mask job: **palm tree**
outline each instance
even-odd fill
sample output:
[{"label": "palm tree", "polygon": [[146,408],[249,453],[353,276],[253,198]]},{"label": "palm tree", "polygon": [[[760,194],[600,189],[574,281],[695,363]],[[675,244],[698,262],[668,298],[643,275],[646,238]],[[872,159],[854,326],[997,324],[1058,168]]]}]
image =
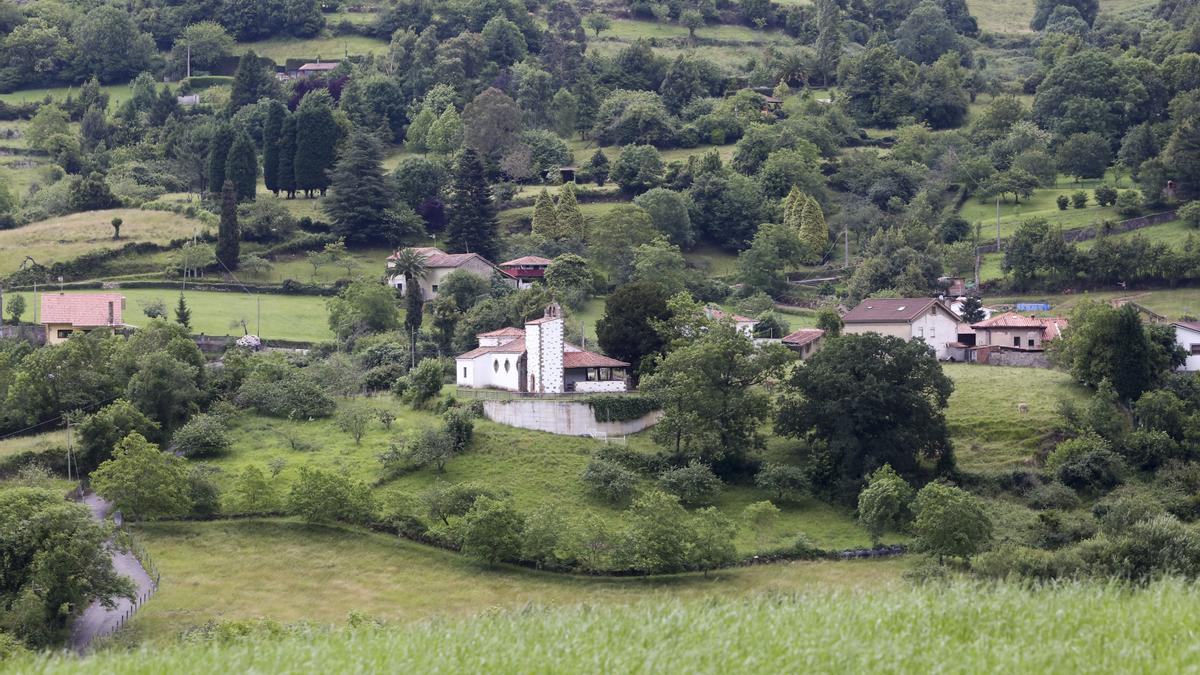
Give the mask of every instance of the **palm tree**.
[{"label": "palm tree", "polygon": [[393,268],[396,273],[404,276],[405,282],[406,311],[405,326],[409,330],[411,363],[414,367],[416,363],[416,336],[422,322],[423,302],[419,281],[425,278],[427,272],[426,257],[410,247],[400,251],[395,260]]}]

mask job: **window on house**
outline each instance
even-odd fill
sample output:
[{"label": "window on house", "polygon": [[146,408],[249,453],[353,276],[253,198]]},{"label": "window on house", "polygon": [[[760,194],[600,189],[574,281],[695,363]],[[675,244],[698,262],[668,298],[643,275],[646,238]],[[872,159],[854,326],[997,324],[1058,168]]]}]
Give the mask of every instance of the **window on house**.
[{"label": "window on house", "polygon": [[594,368],[588,368],[586,372],[587,372],[587,381],[597,381],[598,375],[598,369]]},{"label": "window on house", "polygon": [[1018,337],[1013,337],[1013,346],[1016,347],[1020,347],[1020,338]]},{"label": "window on house", "polygon": [[431,288],[432,293],[436,294],[438,291],[439,286],[437,285],[432,285]]},{"label": "window on house", "polygon": [[617,368],[612,370],[613,380],[622,381],[626,381],[626,372],[624,368]]},{"label": "window on house", "polygon": [[932,326],[930,328],[929,337],[933,340],[936,336],[935,331],[936,331],[936,327]]},{"label": "window on house", "polygon": [[1027,340],[1027,346],[1031,348],[1035,347],[1035,341],[1032,337]]},{"label": "window on house", "polygon": [[1190,344],[1190,353],[1193,355],[1200,355],[1200,344]]},{"label": "window on house", "polygon": [[917,330],[917,338],[919,338],[923,339],[924,337],[924,328],[922,327],[918,327]]},{"label": "window on house", "polygon": [[463,378],[467,378],[468,377],[467,372],[467,368],[465,367],[463,367],[463,371],[462,376]]},{"label": "window on house", "polygon": [[507,358],[504,363],[504,369],[507,374],[510,370],[510,362]]},{"label": "window on house", "polygon": [[59,339],[64,339],[69,338],[72,334],[73,330],[58,330],[57,335]]},{"label": "window on house", "polygon": [[599,368],[599,380],[604,381],[610,381],[612,378],[612,368]]}]

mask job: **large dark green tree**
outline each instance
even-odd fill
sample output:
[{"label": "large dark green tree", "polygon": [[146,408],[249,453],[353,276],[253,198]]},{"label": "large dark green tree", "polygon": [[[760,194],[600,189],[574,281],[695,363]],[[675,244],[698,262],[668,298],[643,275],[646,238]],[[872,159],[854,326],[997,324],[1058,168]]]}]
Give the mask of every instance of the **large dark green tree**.
[{"label": "large dark green tree", "polygon": [[304,190],[306,197],[312,197],[314,191],[319,191],[323,197],[330,184],[329,170],[334,164],[337,143],[340,135],[340,129],[333,115],[331,97],[326,89],[312,91],[305,95],[296,111],[296,146],[294,164],[296,189]]},{"label": "large dark green tree", "polygon": [[478,253],[486,258],[493,259],[499,252],[496,213],[480,156],[474,149],[468,148],[460,154],[456,163],[447,229],[447,245],[453,251]]},{"label": "large dark green tree", "polygon": [[905,19],[896,30],[896,48],[902,56],[920,64],[931,64],[944,54],[959,48],[958,35],[942,7],[933,0],[924,0]]},{"label": "large dark green tree", "polygon": [[295,175],[296,137],[296,122],[297,118],[295,114],[287,114],[282,123],[278,146],[278,166],[276,178],[278,191],[285,193],[288,199],[294,198],[297,187]]},{"label": "large dark green tree", "polygon": [[235,131],[229,123],[222,123],[217,128],[210,140],[208,147],[207,184],[210,190],[219,191],[224,184],[227,159],[235,138]]},{"label": "large dark green tree", "polygon": [[352,245],[394,245],[422,230],[420,218],[405,204],[397,204],[393,185],[386,177],[381,165],[383,154],[379,143],[373,134],[360,130],[354,132],[345,144],[340,157],[331,172],[332,190],[322,203],[322,208],[332,221],[334,233]]},{"label": "large dark green tree", "polygon": [[952,450],[943,411],[954,388],[951,380],[946,376],[931,349],[921,341],[906,342],[898,338],[872,334],[844,335],[830,341],[785,381],[779,401],[775,430],[781,434],[799,438],[814,437],[828,445],[827,472],[835,493],[847,497],[857,494],[861,480],[872,471],[888,463],[902,474],[916,473],[921,459],[938,459],[945,469],[953,462]]},{"label": "large dark green tree", "polygon": [[1080,15],[1089,26],[1094,22],[1099,12],[1099,0],[1037,0],[1034,16],[1031,21],[1031,27],[1035,30],[1042,30],[1058,6],[1072,7],[1078,11]]},{"label": "large dark green tree", "polygon": [[258,171],[258,166],[254,143],[246,131],[240,130],[236,134],[227,156],[224,174],[225,180],[221,185],[223,190],[225,183],[232,183],[238,201],[251,201],[255,200]]},{"label": "large dark green tree", "polygon": [[238,222],[237,205],[237,194],[233,181],[227,179],[222,189],[222,198],[216,255],[218,262],[227,270],[236,270],[238,266],[240,246],[240,230]]},{"label": "large dark green tree", "polygon": [[244,106],[256,103],[262,98],[273,98],[278,94],[279,86],[275,77],[267,68],[266,61],[258,56],[252,49],[242,55],[233,81],[228,110],[231,115],[239,110]]},{"label": "large dark green tree", "polygon": [[635,385],[639,376],[643,360],[653,354],[661,353],[666,347],[664,338],[656,329],[653,322],[666,320],[670,315],[665,291],[659,284],[648,281],[638,281],[620,287],[606,299],[604,316],[596,324],[596,333],[600,347],[606,354],[631,364],[632,375]]},{"label": "large dark green tree", "polygon": [[279,180],[280,146],[283,129],[284,120],[288,113],[283,104],[277,101],[272,101],[268,109],[263,131],[263,175],[265,188],[278,196],[280,189]]},{"label": "large dark green tree", "polygon": [[1078,381],[1096,388],[1106,380],[1124,401],[1134,401],[1158,383],[1165,374],[1182,364],[1185,356],[1173,340],[1173,330],[1143,325],[1134,306],[1127,305],[1119,309],[1095,303],[1084,303],[1072,313],[1070,325],[1062,338],[1052,342],[1055,360],[1065,366]]}]

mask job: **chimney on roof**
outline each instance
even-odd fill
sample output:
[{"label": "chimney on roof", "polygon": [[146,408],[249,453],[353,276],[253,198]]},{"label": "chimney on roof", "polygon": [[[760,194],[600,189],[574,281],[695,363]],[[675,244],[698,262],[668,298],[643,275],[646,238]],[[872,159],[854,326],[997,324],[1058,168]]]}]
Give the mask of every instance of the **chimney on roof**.
[{"label": "chimney on roof", "polygon": [[110,300],[108,303],[108,323],[110,326],[114,324],[114,302]]}]

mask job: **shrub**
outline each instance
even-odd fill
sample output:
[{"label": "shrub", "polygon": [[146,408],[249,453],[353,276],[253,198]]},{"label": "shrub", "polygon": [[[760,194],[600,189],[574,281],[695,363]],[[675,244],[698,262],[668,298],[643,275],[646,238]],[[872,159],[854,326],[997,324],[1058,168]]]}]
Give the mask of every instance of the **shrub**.
[{"label": "shrub", "polygon": [[755,486],[771,493],[776,501],[787,502],[794,502],[803,498],[808,493],[809,483],[804,471],[798,467],[782,464],[765,464],[755,476]]},{"label": "shrub", "polygon": [[1115,203],[1116,209],[1119,214],[1126,217],[1135,217],[1141,213],[1143,206],[1143,198],[1139,191],[1130,189],[1121,191],[1118,196]]},{"label": "shrub", "polygon": [[937,556],[940,560],[948,555],[966,559],[983,549],[992,537],[992,524],[977,498],[960,489],[938,481],[927,485],[918,492],[913,507],[915,515],[913,526],[921,549]]},{"label": "shrub", "polygon": [[1082,191],[1077,191],[1071,195],[1071,205],[1076,209],[1081,209],[1085,208],[1088,202],[1088,196],[1086,192]]},{"label": "shrub", "polygon": [[1075,575],[1083,566],[1083,561],[1074,550],[1058,551],[1046,551],[1008,543],[979,555],[971,562],[971,569],[978,575],[989,578],[1002,579],[1014,576],[1042,580],[1049,580],[1069,577]]},{"label": "shrub", "polygon": [[474,415],[471,410],[460,408],[449,408],[443,413],[442,418],[445,426],[445,430],[455,454],[464,452],[469,446],[473,438],[474,426]]},{"label": "shrub", "polygon": [[405,376],[407,368],[400,364],[385,364],[370,369],[365,372],[363,381],[365,390],[373,392],[390,391],[397,381]]},{"label": "shrub", "polygon": [[220,454],[226,451],[231,443],[225,423],[219,416],[206,414],[196,414],[187,423],[173,434],[172,441],[175,451],[186,457],[206,457]]},{"label": "shrub", "polygon": [[667,470],[660,474],[658,478],[658,484],[661,489],[680,498],[681,502],[688,505],[705,505],[710,504],[718,497],[723,484],[710,467],[694,460],[686,466]]},{"label": "shrub", "polygon": [[634,472],[650,476],[656,475],[670,467],[669,463],[663,455],[643,452],[624,446],[612,444],[601,447],[595,454],[597,458],[610,461]]},{"label": "shrub", "polygon": [[466,514],[477,499],[485,496],[490,497],[496,497],[491,491],[481,486],[471,483],[448,484],[438,483],[427,491],[421,497],[421,501],[430,517],[440,521],[445,525],[449,525],[449,518],[462,516]]},{"label": "shrub", "polygon": [[1166,514],[1163,504],[1155,497],[1146,493],[1129,492],[1096,504],[1092,510],[1093,515],[1099,520],[1101,528],[1104,532],[1111,535],[1123,533],[1138,522]]},{"label": "shrub", "polygon": [[308,418],[327,417],[333,414],[336,409],[336,401],[318,384],[298,371],[285,374],[281,379],[252,378],[243,383],[234,398],[238,406],[251,408],[264,415],[283,418]]},{"label": "shrub", "polygon": [[1061,465],[1057,472],[1058,477],[1064,484],[1079,490],[1095,492],[1106,491],[1122,483],[1125,466],[1120,456],[1110,450],[1095,450],[1073,457]]},{"label": "shrub", "polygon": [[1036,509],[1069,509],[1077,507],[1081,501],[1074,490],[1058,481],[1039,485],[1028,493],[1028,502],[1030,507]]},{"label": "shrub", "polygon": [[464,517],[461,528],[463,553],[492,564],[517,558],[521,549],[524,518],[508,501],[500,500],[487,496],[482,496],[476,499]]},{"label": "shrub", "polygon": [[425,359],[409,372],[405,379],[404,391],[414,409],[420,408],[439,394],[443,385],[444,375],[444,369],[440,361],[436,359]]},{"label": "shrub", "polygon": [[1165,432],[1156,430],[1152,431],[1141,429],[1128,434],[1123,440],[1120,447],[1120,454],[1133,466],[1144,469],[1152,470],[1181,455],[1180,445]]},{"label": "shrub", "polygon": [[913,497],[913,490],[890,466],[886,464],[871,475],[868,484],[859,495],[858,502],[859,518],[870,534],[873,544],[878,545],[882,534],[886,529],[900,530],[910,517],[909,504]]},{"label": "shrub", "polygon": [[211,515],[219,512],[221,489],[215,477],[221,471],[217,467],[203,464],[199,464],[192,467],[188,475],[189,492],[192,506],[191,513],[199,515]]},{"label": "shrub", "polygon": [[613,462],[597,458],[592,458],[579,477],[592,493],[610,503],[620,503],[632,497],[637,487],[637,476],[631,471]]},{"label": "shrub", "polygon": [[293,484],[288,496],[287,507],[289,513],[299,516],[307,522],[318,523],[337,521],[355,524],[366,524],[373,518],[373,499],[368,487],[364,484],[332,471],[300,466],[298,479]]},{"label": "shrub", "polygon": [[1068,209],[1070,205],[1070,199],[1065,195],[1059,195],[1056,199],[1056,204],[1059,210],[1063,210],[1064,211]]},{"label": "shrub", "polygon": [[1114,187],[1107,185],[1100,185],[1094,191],[1095,202],[1101,207],[1110,206],[1116,203],[1118,196],[1118,191]]},{"label": "shrub", "polygon": [[1030,542],[1039,548],[1048,549],[1058,549],[1081,541],[1095,535],[1097,527],[1094,519],[1088,514],[1067,513],[1056,511],[1047,511],[1039,514],[1032,531]]},{"label": "shrub", "polygon": [[1124,534],[1110,537],[1099,537],[1081,548],[1081,553],[1093,573],[1138,581],[1142,581],[1171,574],[1192,577],[1200,575],[1200,535],[1172,516],[1161,515],[1133,524]]},{"label": "shrub", "polygon": [[1046,463],[1047,468],[1053,471],[1057,471],[1064,464],[1087,453],[1097,451],[1111,451],[1111,447],[1108,441],[1091,431],[1087,431],[1077,437],[1059,443],[1047,458]]},{"label": "shrub", "polygon": [[1191,228],[1200,228],[1200,200],[1190,202],[1180,207],[1177,212],[1179,218],[1183,221],[1185,225]]}]

